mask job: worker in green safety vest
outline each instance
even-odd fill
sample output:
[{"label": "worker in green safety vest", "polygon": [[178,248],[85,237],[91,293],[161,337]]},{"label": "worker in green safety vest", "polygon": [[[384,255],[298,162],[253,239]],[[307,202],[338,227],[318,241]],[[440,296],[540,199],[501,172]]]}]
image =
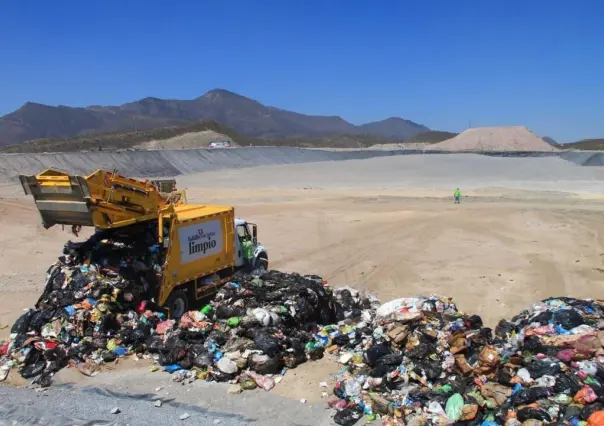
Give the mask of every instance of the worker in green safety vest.
[{"label": "worker in green safety vest", "polygon": [[254,249],[253,244],[250,238],[243,238],[241,242],[242,246],[244,261],[246,271],[251,272],[253,268]]},{"label": "worker in green safety vest", "polygon": [[455,204],[460,204],[461,193],[459,188],[458,187],[454,193],[454,196]]}]

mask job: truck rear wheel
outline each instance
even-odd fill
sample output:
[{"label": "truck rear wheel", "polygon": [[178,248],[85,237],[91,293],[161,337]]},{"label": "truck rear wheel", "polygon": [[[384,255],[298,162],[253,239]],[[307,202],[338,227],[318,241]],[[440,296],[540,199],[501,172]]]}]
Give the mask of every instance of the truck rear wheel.
[{"label": "truck rear wheel", "polygon": [[177,290],[172,292],[165,305],[165,307],[169,309],[170,317],[174,319],[180,319],[189,309],[189,300],[188,296],[183,290]]}]

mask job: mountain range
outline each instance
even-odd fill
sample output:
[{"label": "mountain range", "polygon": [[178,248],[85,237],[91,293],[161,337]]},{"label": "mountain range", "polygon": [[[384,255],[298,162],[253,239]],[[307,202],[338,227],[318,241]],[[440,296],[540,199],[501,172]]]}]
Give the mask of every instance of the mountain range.
[{"label": "mountain range", "polygon": [[213,121],[229,127],[246,136],[265,139],[310,138],[339,134],[352,135],[374,135],[395,140],[405,140],[430,129],[420,124],[396,117],[357,126],[338,116],[318,116],[302,114],[264,105],[257,101],[223,89],[215,89],[197,98],[190,100],[170,100],[150,97],[118,106],[96,106],[82,107],[52,106],[29,102],[13,112],[0,117],[0,147],[41,138],[66,138],[117,131],[134,131],[184,125],[199,121]]}]

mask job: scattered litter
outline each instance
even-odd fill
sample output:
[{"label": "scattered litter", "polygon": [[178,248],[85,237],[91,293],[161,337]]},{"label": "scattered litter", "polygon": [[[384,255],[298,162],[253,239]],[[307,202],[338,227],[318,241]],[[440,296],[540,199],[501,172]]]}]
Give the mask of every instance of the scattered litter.
[{"label": "scattered litter", "polygon": [[156,400],[153,404],[154,406],[159,408],[160,407],[162,406],[162,401],[160,400]]},{"label": "scattered litter", "polygon": [[240,385],[236,384],[232,385],[230,385],[228,389],[228,394],[231,395],[235,395],[240,393],[244,391],[243,390]]},{"label": "scattered litter", "polygon": [[190,416],[190,414],[189,413],[185,413],[179,416],[180,421],[181,420],[185,420],[189,418]]},{"label": "scattered litter", "polygon": [[118,414],[122,411],[117,407],[114,407],[111,411],[111,414]]}]

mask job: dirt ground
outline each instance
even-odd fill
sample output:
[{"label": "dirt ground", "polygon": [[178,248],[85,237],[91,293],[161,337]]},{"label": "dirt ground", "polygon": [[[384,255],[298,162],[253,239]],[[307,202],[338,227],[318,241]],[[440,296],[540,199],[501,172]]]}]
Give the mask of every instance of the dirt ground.
[{"label": "dirt ground", "polygon": [[[497,189],[479,189],[468,192],[460,205],[455,205],[444,190],[426,188],[414,190],[406,189],[319,188],[241,189],[192,187],[189,180],[189,202],[235,205],[238,216],[258,224],[260,241],[269,249],[270,268],[324,276],[333,287],[348,285],[375,292],[383,301],[403,296],[436,294],[454,297],[460,309],[481,315],[486,324],[494,326],[500,318],[513,315],[537,300],[552,296],[601,297],[604,292],[604,199],[595,195]],[[61,252],[64,243],[73,236],[60,228],[45,230],[40,226],[38,214],[31,199],[12,196],[0,200],[0,338],[8,336],[10,326],[23,310],[34,305],[42,289],[46,270]],[[322,362],[308,364],[288,373],[274,391],[278,395],[296,399],[321,400],[319,384],[337,371],[336,363]],[[61,372],[68,382],[77,382],[79,375]]]}]

